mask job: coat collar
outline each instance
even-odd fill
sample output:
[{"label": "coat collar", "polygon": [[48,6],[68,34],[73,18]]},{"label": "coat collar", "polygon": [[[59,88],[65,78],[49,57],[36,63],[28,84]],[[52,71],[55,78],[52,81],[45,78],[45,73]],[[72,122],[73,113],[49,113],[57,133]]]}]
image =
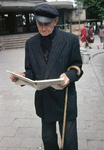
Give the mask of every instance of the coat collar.
[{"label": "coat collar", "polygon": [[52,46],[50,52],[47,64],[46,64],[44,59],[43,56],[42,51],[40,45],[39,33],[37,36],[37,39],[36,37],[34,48],[33,46],[34,52],[35,58],[36,58],[41,68],[44,72],[44,79],[47,79],[48,78],[50,73],[51,73],[51,71],[57,60],[62,50],[65,43],[65,41],[62,35],[62,32],[57,29],[56,32],[56,34],[53,40]]},{"label": "coat collar", "polygon": [[39,64],[41,68],[43,71],[44,72],[45,72],[46,64],[43,57],[42,51],[40,45],[40,36],[38,33],[33,40],[34,40],[32,44],[32,49],[35,56],[35,58]]},{"label": "coat collar", "polygon": [[44,78],[47,79],[49,75],[50,74],[52,69],[53,69],[54,66],[57,61],[57,59],[58,59],[60,54],[62,51],[63,47],[65,43],[65,41],[62,35],[62,31],[61,33],[58,29],[56,32],[56,34],[53,41],[50,53],[47,64],[46,69],[46,70]]}]

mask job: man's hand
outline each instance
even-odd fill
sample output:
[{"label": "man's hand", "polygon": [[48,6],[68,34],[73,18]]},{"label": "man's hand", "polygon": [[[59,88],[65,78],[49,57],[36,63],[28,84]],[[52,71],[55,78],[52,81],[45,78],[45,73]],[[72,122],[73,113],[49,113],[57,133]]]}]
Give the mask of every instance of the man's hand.
[{"label": "man's hand", "polygon": [[[11,74],[9,78],[13,81],[11,82],[15,82],[19,79],[17,79]],[[14,73],[18,74],[25,77],[25,74],[23,73],[19,73],[21,72],[14,71]]]},{"label": "man's hand", "polygon": [[64,88],[70,83],[70,79],[67,77],[65,73],[64,73],[60,75],[60,78],[64,78],[65,82],[62,84],[58,84],[59,87]]}]

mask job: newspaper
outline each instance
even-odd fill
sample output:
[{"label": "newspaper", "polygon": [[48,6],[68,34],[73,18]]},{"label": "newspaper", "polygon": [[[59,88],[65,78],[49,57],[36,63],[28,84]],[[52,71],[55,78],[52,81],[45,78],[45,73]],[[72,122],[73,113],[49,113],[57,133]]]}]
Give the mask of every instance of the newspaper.
[{"label": "newspaper", "polygon": [[42,90],[48,87],[53,87],[53,88],[58,90],[62,90],[64,88],[59,87],[58,84],[60,84],[64,83],[64,78],[53,79],[41,80],[35,80],[35,81],[28,78],[27,78],[15,73],[8,70],[6,70],[7,72],[11,74],[17,79],[19,79],[14,83],[17,85],[27,85],[32,87],[36,89],[37,90]]}]

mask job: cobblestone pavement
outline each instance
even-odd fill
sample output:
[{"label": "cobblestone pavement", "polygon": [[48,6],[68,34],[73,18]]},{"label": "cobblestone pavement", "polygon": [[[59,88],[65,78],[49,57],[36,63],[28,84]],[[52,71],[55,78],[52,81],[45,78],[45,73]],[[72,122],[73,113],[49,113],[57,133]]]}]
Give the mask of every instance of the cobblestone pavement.
[{"label": "cobblestone pavement", "polygon": [[[36,117],[34,106],[34,96],[35,92],[33,88],[27,86],[23,87],[18,86],[11,82],[9,78],[9,74],[5,72],[8,70],[15,71],[15,70],[23,72],[24,70],[24,56],[25,54],[24,49],[17,49],[15,50],[10,50],[0,51],[0,150],[32,150],[43,149],[41,137],[41,123],[40,118]],[[78,95],[78,134],[79,146],[79,150],[104,150],[104,97],[94,71],[90,62],[87,64],[83,64],[84,75],[76,84]],[[91,54],[104,50],[102,49],[97,50],[97,46],[99,42],[98,36],[95,36],[95,42],[92,46],[93,49],[89,50]],[[101,57],[104,57],[104,55],[100,54],[102,56],[98,59],[96,59],[95,64],[99,65],[99,61]],[[60,143],[60,136],[59,138],[59,145]],[[100,71],[102,66],[100,65]],[[59,132],[57,128],[58,136]]]}]

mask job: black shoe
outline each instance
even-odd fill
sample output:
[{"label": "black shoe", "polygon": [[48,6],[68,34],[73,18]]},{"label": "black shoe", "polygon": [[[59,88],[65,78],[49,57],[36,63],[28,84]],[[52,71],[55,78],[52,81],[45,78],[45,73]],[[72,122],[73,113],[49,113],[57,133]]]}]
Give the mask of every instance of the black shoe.
[{"label": "black shoe", "polygon": [[92,49],[92,47],[89,47],[89,49]]}]

